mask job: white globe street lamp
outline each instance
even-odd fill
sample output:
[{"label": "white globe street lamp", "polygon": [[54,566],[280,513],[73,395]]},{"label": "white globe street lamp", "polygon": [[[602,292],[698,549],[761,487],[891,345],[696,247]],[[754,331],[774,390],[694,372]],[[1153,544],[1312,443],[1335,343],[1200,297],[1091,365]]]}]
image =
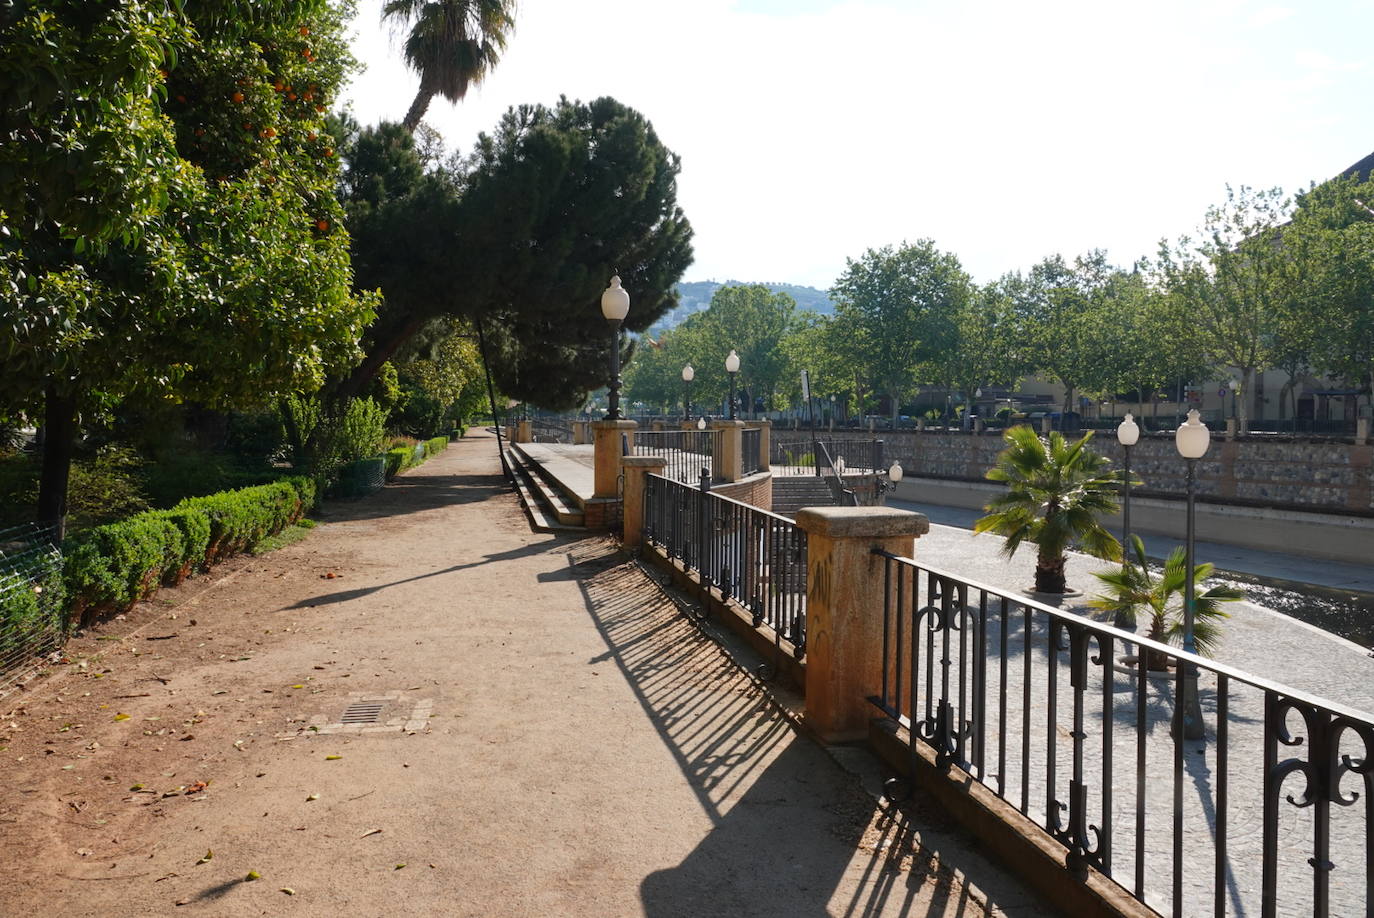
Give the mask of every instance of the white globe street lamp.
[{"label": "white globe street lamp", "polygon": [[608,397],[609,408],[607,420],[621,420],[619,408],[619,392],[621,384],[619,361],[619,329],[628,312],[630,300],[628,294],[622,287],[620,278],[617,274],[611,278],[610,285],[602,294],[600,303],[603,316],[610,325],[612,333],[611,360],[611,376]]},{"label": "white globe street lamp", "polygon": [[689,420],[691,415],[690,392],[690,384],[694,378],[694,369],[689,363],[683,367],[681,374],[684,384],[685,393],[684,396],[684,419]]},{"label": "white globe street lamp", "polygon": [[[1195,463],[1206,454],[1210,441],[1210,431],[1200,422],[1198,410],[1193,409],[1188,412],[1187,421],[1177,429],[1175,437],[1177,451],[1187,464],[1186,491],[1185,594],[1183,650],[1194,655],[1197,651],[1194,634],[1194,593],[1195,489]],[[1195,664],[1180,661],[1179,665],[1184,667],[1183,680],[1183,694],[1182,739],[1201,739],[1205,733],[1197,688],[1198,673]]]},{"label": "white globe street lamp", "polygon": [[730,387],[728,413],[728,418],[732,421],[736,419],[735,392],[736,376],[740,368],[740,359],[736,351],[732,348],[725,361],[725,367],[730,380]]}]

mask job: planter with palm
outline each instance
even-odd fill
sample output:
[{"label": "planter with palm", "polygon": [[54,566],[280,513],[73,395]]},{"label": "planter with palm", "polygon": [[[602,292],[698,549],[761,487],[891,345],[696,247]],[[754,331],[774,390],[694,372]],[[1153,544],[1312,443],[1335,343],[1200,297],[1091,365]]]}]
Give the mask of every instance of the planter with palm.
[{"label": "planter with palm", "polygon": [[988,514],[977,521],[974,532],[994,532],[1005,537],[1004,553],[1012,557],[1024,541],[1038,546],[1034,592],[1057,594],[1066,593],[1065,566],[1070,547],[1104,559],[1116,560],[1121,557],[1120,543],[1100,524],[1099,517],[1116,511],[1119,476],[1108,468],[1108,460],[1086,448],[1092,432],[1069,444],[1059,432],[1051,432],[1046,441],[1027,425],[1009,428],[1003,436],[1008,445],[986,475],[987,479],[1007,483],[1008,490],[985,505]]},{"label": "planter with palm", "polygon": [[[1138,624],[1141,617],[1147,616],[1147,637],[1156,642],[1182,644],[1184,632],[1184,598],[1187,574],[1184,548],[1180,547],[1173,551],[1156,577],[1151,572],[1140,536],[1133,536],[1131,548],[1135,560],[1119,570],[1095,574],[1107,590],[1090,603],[1094,608],[1112,613],[1128,624]],[[1214,565],[1204,562],[1193,569],[1194,595],[1193,637],[1199,652],[1209,656],[1219,643],[1222,619],[1229,617],[1220,604],[1245,598],[1244,593],[1233,586],[1219,585],[1203,591],[1203,582],[1213,573]],[[1145,666],[1152,671],[1167,670],[1168,658],[1162,651],[1150,650],[1145,653]]]}]

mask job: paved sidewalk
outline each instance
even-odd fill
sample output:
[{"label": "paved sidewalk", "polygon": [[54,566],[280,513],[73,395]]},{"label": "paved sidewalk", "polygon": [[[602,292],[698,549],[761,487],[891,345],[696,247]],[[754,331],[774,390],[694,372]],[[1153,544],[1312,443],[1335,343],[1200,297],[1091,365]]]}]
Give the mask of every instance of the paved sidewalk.
[{"label": "paved sidewalk", "polygon": [[[494,438],[479,436],[454,445],[370,499],[329,506],[321,525],[303,542],[243,563],[169,602],[146,632],[101,645],[105,662],[57,677],[28,696],[9,739],[34,744],[6,752],[8,798],[0,807],[8,843],[27,854],[0,864],[0,898],[6,913],[80,915],[543,916],[1034,916],[1046,914],[1020,887],[983,859],[934,807],[884,815],[858,776],[798,731],[742,669],[609,541],[532,533],[499,474]],[[344,712],[373,700],[385,708],[378,725],[342,727]]]}]

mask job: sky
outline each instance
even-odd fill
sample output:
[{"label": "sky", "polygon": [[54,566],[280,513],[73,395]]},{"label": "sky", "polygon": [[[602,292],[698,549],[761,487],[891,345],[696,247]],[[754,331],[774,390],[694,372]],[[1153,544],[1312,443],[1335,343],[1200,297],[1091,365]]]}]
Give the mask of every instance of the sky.
[{"label": "sky", "polygon": [[[829,289],[847,262],[869,249],[930,237],[982,283],[1058,252],[1068,257],[1100,247],[1119,265],[1155,253],[1159,240],[1193,232],[1231,184],[1297,190],[1336,174],[1374,150],[1374,74],[1367,39],[1374,31],[1374,0],[1151,0],[678,0],[518,0],[515,31],[498,68],[457,107],[436,97],[425,119],[456,149],[465,150],[512,105],[611,95],[649,117],[664,144],[681,156],[678,200],[694,228],[695,261],[683,279],[788,282]],[[419,81],[401,62],[398,39],[379,20],[380,0],[360,0],[353,52],[367,66],[347,94],[354,114],[364,124],[403,117]]]}]

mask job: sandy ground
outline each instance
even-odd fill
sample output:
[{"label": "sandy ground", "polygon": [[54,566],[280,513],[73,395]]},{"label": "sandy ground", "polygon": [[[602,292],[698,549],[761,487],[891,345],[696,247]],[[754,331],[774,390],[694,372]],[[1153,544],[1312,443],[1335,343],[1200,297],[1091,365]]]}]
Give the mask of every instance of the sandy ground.
[{"label": "sandy ground", "polygon": [[[127,915],[788,916],[1045,914],[1029,895],[983,859],[932,805],[882,811],[856,775],[798,731],[758,683],[608,540],[534,534],[498,474],[493,442],[462,441],[367,501],[331,504],[307,540],[258,558],[239,557],[71,641],[66,662],[0,702],[0,754],[5,790],[0,807],[0,915]],[[368,704],[379,722],[340,727],[346,709]]]}]

